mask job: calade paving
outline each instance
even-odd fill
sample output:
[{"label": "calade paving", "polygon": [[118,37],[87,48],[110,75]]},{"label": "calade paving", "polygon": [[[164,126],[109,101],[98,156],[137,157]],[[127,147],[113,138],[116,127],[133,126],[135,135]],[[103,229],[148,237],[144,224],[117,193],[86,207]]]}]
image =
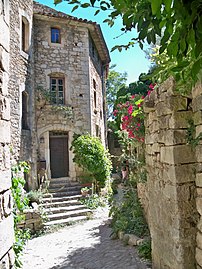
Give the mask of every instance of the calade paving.
[{"label": "calade paving", "polygon": [[93,219],[87,221],[63,228],[56,232],[39,237],[28,241],[23,257],[23,269],[100,269],[145,269],[149,268],[146,263],[140,260],[134,247],[125,246],[122,241],[110,239],[111,230],[109,226],[108,209],[106,208],[97,210]]}]

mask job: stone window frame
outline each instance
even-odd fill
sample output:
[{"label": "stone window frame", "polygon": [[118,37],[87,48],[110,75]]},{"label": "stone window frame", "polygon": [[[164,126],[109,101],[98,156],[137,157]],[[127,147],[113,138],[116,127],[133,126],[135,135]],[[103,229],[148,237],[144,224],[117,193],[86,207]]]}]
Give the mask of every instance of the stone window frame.
[{"label": "stone window frame", "polygon": [[68,76],[67,74],[60,70],[60,68],[51,68],[51,70],[45,70],[46,82],[46,88],[49,89],[50,89],[50,77],[59,77],[64,78],[64,105],[71,105],[70,92],[70,86],[67,82],[69,81]]},{"label": "stone window frame", "polygon": [[[60,25],[56,24],[53,24],[49,25],[48,41],[49,45],[49,46],[56,47],[64,47],[63,41],[64,42],[62,30],[62,27]],[[60,43],[55,43],[51,42],[51,30],[52,28],[60,30]]]},{"label": "stone window frame", "polygon": [[[32,17],[28,15],[28,14],[25,10],[19,9],[20,28],[20,37],[19,35],[20,41],[20,52],[23,57],[27,59],[28,59],[29,55],[29,51],[31,44],[31,37],[32,21]],[[23,22],[25,29],[24,27],[25,33],[24,31],[25,36],[24,39],[25,43],[23,46]]]},{"label": "stone window frame", "polygon": [[[52,80],[56,80],[56,85],[55,83],[56,89],[55,93],[56,93],[55,97],[56,101],[54,103],[51,99],[51,104],[54,105],[65,105],[65,78],[62,76],[57,76],[53,75],[55,76],[50,75],[50,93],[52,96],[52,90],[51,88],[53,84],[52,85]],[[61,102],[60,104],[59,87],[62,86],[63,90],[63,95],[61,101],[62,99],[62,104]],[[63,85],[59,85],[59,80],[63,81],[62,82],[62,84]]]}]

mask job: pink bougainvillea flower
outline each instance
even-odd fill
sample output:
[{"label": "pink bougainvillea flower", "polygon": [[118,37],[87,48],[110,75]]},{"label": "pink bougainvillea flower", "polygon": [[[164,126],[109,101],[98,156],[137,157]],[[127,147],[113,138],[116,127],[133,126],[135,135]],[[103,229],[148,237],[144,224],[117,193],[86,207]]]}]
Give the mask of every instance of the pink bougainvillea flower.
[{"label": "pink bougainvillea flower", "polygon": [[135,95],[133,95],[132,94],[131,99],[134,99],[135,97]]},{"label": "pink bougainvillea flower", "polygon": [[128,114],[131,115],[133,111],[133,106],[131,104],[128,109]]},{"label": "pink bougainvillea flower", "polygon": [[147,93],[148,96],[151,94],[152,90],[149,90]]},{"label": "pink bougainvillea flower", "polygon": [[139,109],[141,107],[141,103],[137,105]]},{"label": "pink bougainvillea flower", "polygon": [[137,126],[140,127],[142,125],[139,123],[137,123]]},{"label": "pink bougainvillea flower", "polygon": [[123,118],[122,116],[122,121],[128,121],[129,117],[128,119],[128,116],[124,116]]}]

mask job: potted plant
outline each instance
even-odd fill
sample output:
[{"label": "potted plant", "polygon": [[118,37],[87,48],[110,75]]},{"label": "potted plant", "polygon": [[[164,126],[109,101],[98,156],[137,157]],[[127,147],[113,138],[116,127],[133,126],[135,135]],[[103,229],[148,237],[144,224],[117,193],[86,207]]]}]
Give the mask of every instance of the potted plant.
[{"label": "potted plant", "polygon": [[83,187],[82,189],[81,187],[81,192],[82,196],[86,197],[87,196],[89,195],[90,190],[91,189],[87,187]]}]

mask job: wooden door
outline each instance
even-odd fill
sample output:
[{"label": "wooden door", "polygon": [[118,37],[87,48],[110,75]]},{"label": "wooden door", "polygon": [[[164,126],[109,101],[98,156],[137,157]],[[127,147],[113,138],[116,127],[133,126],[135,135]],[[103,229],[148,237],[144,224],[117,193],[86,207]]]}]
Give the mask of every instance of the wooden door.
[{"label": "wooden door", "polygon": [[67,135],[64,135],[60,136],[50,136],[50,161],[51,177],[54,178],[63,177],[67,177],[68,175],[69,169],[68,150],[68,139]]}]

